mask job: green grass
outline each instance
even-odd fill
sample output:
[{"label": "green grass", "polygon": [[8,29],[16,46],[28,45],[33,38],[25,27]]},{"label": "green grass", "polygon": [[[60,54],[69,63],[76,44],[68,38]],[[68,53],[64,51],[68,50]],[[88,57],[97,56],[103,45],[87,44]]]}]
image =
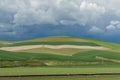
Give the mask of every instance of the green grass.
[{"label": "green grass", "polygon": [[58,60],[65,61],[63,60],[70,61],[87,61],[89,62],[94,61],[92,62],[97,61],[102,61],[96,58],[98,55],[98,57],[102,57],[110,59],[120,60],[120,53],[118,52],[101,51],[93,50],[91,51],[80,52],[72,56],[65,56],[52,54],[40,53],[42,54],[32,53],[18,52],[14,52],[0,51],[0,60],[3,61],[8,61],[6,60],[10,61],[25,60],[35,59],[42,60]]},{"label": "green grass", "polygon": [[51,37],[41,38],[29,40],[18,42],[12,42],[12,44],[8,45],[5,46],[15,46],[30,45],[44,44],[55,45],[61,45],[65,44],[76,45],[81,45],[96,46],[102,46],[110,48],[114,50],[120,51],[120,44],[109,42],[94,40],[82,38],[80,38],[65,36],[55,36]]},{"label": "green grass", "polygon": [[49,74],[47,75],[52,74],[92,74],[107,73],[120,73],[120,68],[62,68],[48,67],[44,67],[38,68],[40,67],[37,67],[33,68],[0,68],[0,76],[8,76],[23,75],[45,75]]},{"label": "green grass", "polygon": [[120,53],[116,52],[102,51],[92,50],[94,51],[90,51],[80,52],[72,56],[64,56],[60,55],[48,54],[43,53],[39,54],[30,53],[20,52],[14,52],[0,51],[0,60],[21,60],[36,59],[51,60],[73,60],[77,61],[75,60],[79,61],[77,60],[82,61],[93,61],[97,60],[96,57],[97,56],[103,57],[107,58],[112,59],[120,60]]},{"label": "green grass", "polygon": [[[78,53],[72,56],[73,57],[77,60],[78,59],[79,59],[83,61],[98,61],[100,60],[95,57],[101,57],[105,58],[110,59],[120,60],[120,53],[118,52],[102,51],[94,50],[90,51],[87,51]],[[108,59],[108,61],[109,61],[109,60]]]},{"label": "green grass", "polygon": [[19,42],[17,43],[16,43],[8,45],[9,46],[17,46],[30,45],[74,45],[87,46],[101,46],[95,43],[89,42]]},{"label": "green grass", "polygon": [[[108,73],[120,73],[120,45],[118,44],[100,41],[94,40],[84,39],[80,38],[66,37],[49,37],[47,38],[37,39],[19,42],[11,43],[13,44],[1,45],[4,46],[14,46],[33,45],[68,45],[95,46],[101,46],[113,49],[111,51],[107,51],[91,50],[87,51],[87,50],[84,51],[64,49],[63,51],[57,50],[50,50],[42,49],[41,51],[36,49],[32,52],[33,51],[23,52],[15,52],[1,51],[0,49],[0,67],[22,67],[20,68],[0,68],[0,76],[5,76],[24,75],[37,75],[56,74],[89,74]],[[54,77],[38,78],[0,78],[0,80],[120,80],[120,77],[118,76],[109,76],[111,77],[103,76],[97,76],[91,77],[93,76],[89,77],[62,77],[58,78]],[[67,53],[72,54],[72,56],[63,55],[59,55],[61,54],[64,54]],[[34,52],[39,52],[39,54]],[[37,66],[41,66],[42,67],[37,67]],[[76,52],[73,54],[71,53]],[[51,53],[51,54],[49,53],[50,51]],[[59,52],[59,54],[58,53],[56,52]]]},{"label": "green grass", "polygon": [[[91,50],[93,51],[88,51],[80,52],[71,56],[57,55],[53,54],[39,53],[41,54],[36,53],[32,53],[18,52],[14,52],[0,51],[0,66],[3,67],[8,67],[12,66],[10,67],[18,66],[16,67],[25,66],[59,66],[57,65],[62,66],[67,66],[72,65],[70,66],[75,65],[73,66],[82,65],[90,65],[94,64],[92,65],[98,64],[96,65],[102,64],[100,65],[109,64],[114,64],[112,63],[120,64],[120,53],[116,52],[103,51]],[[101,58],[98,58],[99,57]]]},{"label": "green grass", "polygon": [[92,42],[102,46],[110,48],[114,50],[120,51],[120,44],[116,43],[108,42],[103,41],[93,40],[88,39],[88,42]]},{"label": "green grass", "polygon": [[19,52],[12,52],[4,51],[0,51],[0,60],[3,61],[18,61],[23,60],[21,61],[34,59],[47,60],[61,60],[66,58],[69,56],[65,56],[55,55],[42,53],[40,54],[31,53]]},{"label": "green grass", "polygon": [[120,51],[120,44],[109,42],[94,40],[82,38],[80,38],[65,36],[55,36],[51,37],[41,38],[29,40],[18,42],[12,42],[12,44],[3,45],[6,46],[16,46],[31,45],[38,45],[42,44],[45,45],[43,44],[52,45],[65,45],[63,44],[69,45],[67,44],[72,45],[80,45],[84,46],[82,45],[87,46],[102,46],[110,48],[114,50]]},{"label": "green grass", "polygon": [[[12,63],[16,63],[13,61],[18,61],[17,64],[21,64],[21,61],[24,65],[24,66],[28,64],[28,60],[31,64],[35,62],[35,64],[41,64],[46,65],[47,62],[47,65],[57,66],[60,65],[73,65],[92,64],[104,64],[111,63],[109,64],[115,63],[120,64],[120,51],[119,53],[120,45],[118,44],[105,42],[93,40],[79,38],[67,37],[49,37],[47,38],[37,39],[20,42],[16,42],[8,45],[10,46],[14,46],[31,45],[36,45],[40,44],[45,45],[45,44],[50,45],[69,45],[67,44],[71,45],[94,46],[101,46],[110,48],[113,50],[107,51],[91,50],[87,51],[89,50],[81,51],[82,50],[65,49],[67,50],[63,49],[58,50],[48,49],[34,49],[36,50],[31,49],[30,51],[20,52],[16,52],[0,51],[0,61],[1,63],[6,65],[8,62],[11,66]],[[66,55],[66,54],[70,54],[71,56]],[[11,63],[9,62],[10,60],[11,62]],[[6,61],[5,63],[3,62]],[[37,54],[38,53],[40,54]]]},{"label": "green grass", "polygon": [[34,39],[23,41],[24,42],[89,42],[87,40],[80,38],[76,39],[78,38],[74,38],[69,36],[49,36],[51,37],[40,38]]}]

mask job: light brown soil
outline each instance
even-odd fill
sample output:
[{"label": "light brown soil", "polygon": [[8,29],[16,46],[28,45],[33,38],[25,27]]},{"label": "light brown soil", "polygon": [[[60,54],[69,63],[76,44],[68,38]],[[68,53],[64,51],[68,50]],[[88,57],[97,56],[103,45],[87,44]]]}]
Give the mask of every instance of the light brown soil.
[{"label": "light brown soil", "polygon": [[28,46],[20,46],[8,47],[4,47],[0,48],[0,50],[11,51],[15,51],[26,50],[38,48],[43,48],[56,49],[61,49],[68,48],[81,49],[94,50],[109,50],[109,48],[96,46],[82,46],[68,45],[30,45]]}]

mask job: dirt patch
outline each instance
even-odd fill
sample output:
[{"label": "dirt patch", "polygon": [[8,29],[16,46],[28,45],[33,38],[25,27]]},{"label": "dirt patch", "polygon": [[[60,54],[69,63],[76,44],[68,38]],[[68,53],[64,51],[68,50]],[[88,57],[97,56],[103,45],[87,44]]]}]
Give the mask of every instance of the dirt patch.
[{"label": "dirt patch", "polygon": [[30,45],[28,46],[20,46],[8,47],[4,47],[0,48],[0,50],[11,51],[15,51],[26,50],[38,48],[43,48],[56,49],[61,49],[68,48],[81,49],[94,50],[111,50],[108,48],[96,46],[82,46],[68,45]]}]

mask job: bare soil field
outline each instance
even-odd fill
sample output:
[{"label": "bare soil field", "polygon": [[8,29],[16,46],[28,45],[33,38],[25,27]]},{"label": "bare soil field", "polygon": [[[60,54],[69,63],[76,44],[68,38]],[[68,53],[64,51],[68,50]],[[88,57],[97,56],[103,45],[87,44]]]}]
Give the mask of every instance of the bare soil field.
[{"label": "bare soil field", "polygon": [[31,45],[27,46],[21,46],[7,47],[1,47],[0,50],[11,51],[16,51],[25,50],[39,48],[43,48],[56,49],[70,48],[78,49],[82,49],[93,50],[109,50],[109,48],[96,46],[82,46],[68,45]]}]

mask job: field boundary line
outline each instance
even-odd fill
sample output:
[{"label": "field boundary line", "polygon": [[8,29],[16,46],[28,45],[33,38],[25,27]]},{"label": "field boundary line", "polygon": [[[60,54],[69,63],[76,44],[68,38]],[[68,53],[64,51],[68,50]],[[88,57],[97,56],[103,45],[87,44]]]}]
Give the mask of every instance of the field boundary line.
[{"label": "field boundary line", "polygon": [[120,73],[102,73],[100,74],[56,74],[42,75],[22,75],[8,76],[0,76],[0,78],[13,78],[26,77],[26,78],[29,77],[27,78],[32,77],[68,77],[81,76],[120,76]]}]

